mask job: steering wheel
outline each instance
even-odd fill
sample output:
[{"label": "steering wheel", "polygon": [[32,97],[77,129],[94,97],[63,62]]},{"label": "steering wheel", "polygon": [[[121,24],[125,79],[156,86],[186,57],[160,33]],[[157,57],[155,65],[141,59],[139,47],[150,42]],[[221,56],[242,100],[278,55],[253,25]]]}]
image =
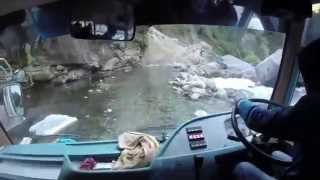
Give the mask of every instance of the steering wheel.
[{"label": "steering wheel", "polygon": [[[239,139],[244,145],[247,149],[252,151],[253,152],[270,160],[270,161],[283,166],[287,166],[291,165],[291,162],[283,160],[280,159],[269,154],[268,154],[262,150],[252,143],[247,140],[240,130],[238,124],[238,120],[237,115],[239,114],[238,109],[236,104],[235,108],[233,108],[231,118],[232,126],[234,130],[235,133]],[[284,106],[274,102],[268,100],[260,99],[250,99],[250,101],[257,103],[261,103],[278,107],[284,107]]]}]

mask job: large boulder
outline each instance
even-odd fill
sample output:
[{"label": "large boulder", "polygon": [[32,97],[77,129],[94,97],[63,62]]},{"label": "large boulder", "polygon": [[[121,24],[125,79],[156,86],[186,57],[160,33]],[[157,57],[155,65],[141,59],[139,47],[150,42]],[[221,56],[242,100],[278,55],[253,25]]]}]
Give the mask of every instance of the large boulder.
[{"label": "large boulder", "polygon": [[201,41],[201,42],[189,45],[186,47],[185,51],[180,54],[177,54],[176,58],[175,60],[180,62],[183,61],[189,64],[197,65],[205,63],[211,58],[212,48],[210,45],[205,42]]},{"label": "large boulder", "polygon": [[61,85],[66,83],[78,80],[82,78],[89,73],[86,70],[82,69],[75,69],[70,71],[66,74],[61,75],[56,78],[52,80],[53,83],[57,85]]},{"label": "large boulder", "polygon": [[216,62],[210,62],[200,66],[199,68],[203,73],[204,76],[210,78],[215,77],[219,77],[224,76],[224,70],[226,67]]},{"label": "large boulder", "polygon": [[47,39],[47,40],[43,42],[42,47],[42,52],[45,52],[41,58],[38,58],[39,62],[39,63],[52,65],[53,64],[83,64],[92,63],[93,61],[97,61],[96,57],[97,58],[91,50],[95,47],[93,43],[92,42],[78,39],[75,39],[68,35],[64,36],[60,36],[56,38]]},{"label": "large boulder", "polygon": [[[147,46],[145,47],[144,56],[142,61],[147,64],[171,64],[174,62],[185,63],[185,61],[181,58],[180,58],[182,54],[186,52],[187,48],[184,44],[180,43],[178,39],[172,38],[159,31],[156,28],[153,27],[149,28],[145,38],[145,42]],[[180,62],[180,60],[182,61],[184,62]]]},{"label": "large boulder", "polygon": [[49,66],[28,66],[24,68],[24,71],[31,77],[33,81],[49,81],[56,77],[57,75],[55,71]]},{"label": "large boulder", "polygon": [[263,61],[259,63],[256,67],[256,73],[259,80],[263,85],[268,86],[272,86],[275,84],[277,77],[281,61],[282,55],[282,49],[280,49],[268,57]]},{"label": "large boulder", "polygon": [[212,91],[216,91],[217,89],[216,85],[215,80],[214,78],[205,78],[201,79],[205,82],[207,88],[211,90]]},{"label": "large boulder", "polygon": [[116,69],[114,68],[118,68],[121,61],[116,57],[113,58],[109,60],[103,65],[102,70],[106,71],[110,71]]},{"label": "large boulder", "polygon": [[226,55],[222,57],[223,61],[223,62],[226,66],[227,67],[225,71],[225,76],[235,78],[243,78],[250,79],[254,81],[256,81],[257,80],[256,73],[254,66],[246,62],[231,55]]},{"label": "large boulder", "polygon": [[75,64],[86,65],[90,67],[98,68],[103,66],[109,60],[116,57],[122,60],[129,61],[133,61],[133,63],[139,62],[141,58],[142,51],[139,43],[135,42],[128,43],[122,42],[101,42],[89,41],[78,39],[71,38],[68,34],[65,36],[60,36],[56,38],[51,38],[43,42],[41,51],[41,55],[37,55],[37,59],[40,64],[56,65],[57,64]]}]

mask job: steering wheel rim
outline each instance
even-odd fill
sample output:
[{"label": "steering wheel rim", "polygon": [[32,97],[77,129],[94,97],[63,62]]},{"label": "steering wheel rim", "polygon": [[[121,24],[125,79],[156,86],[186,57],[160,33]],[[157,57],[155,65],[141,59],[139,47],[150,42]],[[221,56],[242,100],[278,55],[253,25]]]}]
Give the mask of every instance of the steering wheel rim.
[{"label": "steering wheel rim", "polygon": [[[291,165],[292,162],[282,160],[270,155],[266,153],[250,142],[246,139],[240,130],[238,126],[238,120],[236,116],[238,113],[236,106],[232,110],[231,118],[232,126],[236,135],[246,148],[257,154],[266,158],[277,164],[284,166],[288,166]],[[249,99],[250,101],[258,103],[262,103],[279,107],[285,107],[282,105],[268,100],[262,99]]]}]

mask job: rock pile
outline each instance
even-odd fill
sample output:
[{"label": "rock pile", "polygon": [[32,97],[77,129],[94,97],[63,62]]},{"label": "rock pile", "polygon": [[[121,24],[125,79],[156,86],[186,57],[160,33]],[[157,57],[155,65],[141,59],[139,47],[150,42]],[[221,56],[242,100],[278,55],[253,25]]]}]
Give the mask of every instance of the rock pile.
[{"label": "rock pile", "polygon": [[176,63],[172,66],[178,71],[177,77],[173,80],[168,83],[171,84],[178,94],[184,95],[188,97],[193,100],[197,100],[201,98],[201,97],[212,96],[219,99],[235,101],[242,97],[248,98],[253,96],[249,91],[222,87],[217,87],[217,83],[220,83],[220,78],[231,79],[246,79],[254,84],[256,84],[251,81],[257,81],[257,78],[254,66],[239,59],[230,55],[228,55],[220,58],[216,58],[209,62],[205,61],[195,63],[192,61],[189,63]]},{"label": "rock pile", "polygon": [[179,74],[174,81],[169,81],[169,85],[170,83],[179,95],[180,94],[187,96],[191,99],[193,100],[197,100],[202,97],[205,96],[209,96],[213,94],[213,92],[217,91],[214,80],[212,79],[207,78],[186,72],[180,72]]},{"label": "rock pile", "polygon": [[[185,59],[182,61],[177,61],[180,57],[175,56],[175,62],[173,66],[178,72],[176,78],[172,81],[168,82],[171,84],[178,94],[184,95],[193,100],[197,100],[203,97],[210,96],[229,101],[234,102],[242,98],[270,98],[272,92],[272,88],[275,82],[278,72],[282,55],[282,50],[278,50],[256,66],[250,64],[238,58],[231,55],[226,55],[221,57],[213,53],[209,54],[213,51],[211,47],[205,43],[200,42],[193,45],[184,46],[185,49],[181,55],[180,59]],[[176,42],[177,45],[182,43]]]},{"label": "rock pile", "polygon": [[24,71],[31,77],[33,81],[44,82],[50,81],[57,85],[64,84],[73,81],[78,80],[84,77],[89,74],[89,71],[85,69],[81,68],[73,68],[71,69],[61,65],[53,66],[47,65],[33,66],[31,65],[24,68]]}]

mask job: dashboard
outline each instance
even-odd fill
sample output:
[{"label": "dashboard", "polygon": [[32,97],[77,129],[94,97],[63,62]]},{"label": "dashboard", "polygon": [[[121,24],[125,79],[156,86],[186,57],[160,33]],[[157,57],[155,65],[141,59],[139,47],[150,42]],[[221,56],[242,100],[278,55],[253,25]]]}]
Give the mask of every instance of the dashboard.
[{"label": "dashboard", "polygon": [[160,151],[149,167],[125,170],[112,171],[108,170],[87,171],[79,170],[79,162],[87,157],[93,157],[97,160],[111,161],[118,157],[120,153],[117,147],[117,141],[88,142],[69,144],[42,144],[20,145],[14,145],[6,147],[0,150],[0,177],[12,179],[104,179],[108,178],[117,179],[152,179],[156,180],[185,178],[183,179],[212,179],[212,177],[219,179],[218,174],[217,157],[221,157],[225,155],[244,150],[243,144],[228,139],[224,123],[226,119],[230,118],[230,113],[223,113],[199,118],[189,121],[177,128],[167,140],[161,144]]}]

